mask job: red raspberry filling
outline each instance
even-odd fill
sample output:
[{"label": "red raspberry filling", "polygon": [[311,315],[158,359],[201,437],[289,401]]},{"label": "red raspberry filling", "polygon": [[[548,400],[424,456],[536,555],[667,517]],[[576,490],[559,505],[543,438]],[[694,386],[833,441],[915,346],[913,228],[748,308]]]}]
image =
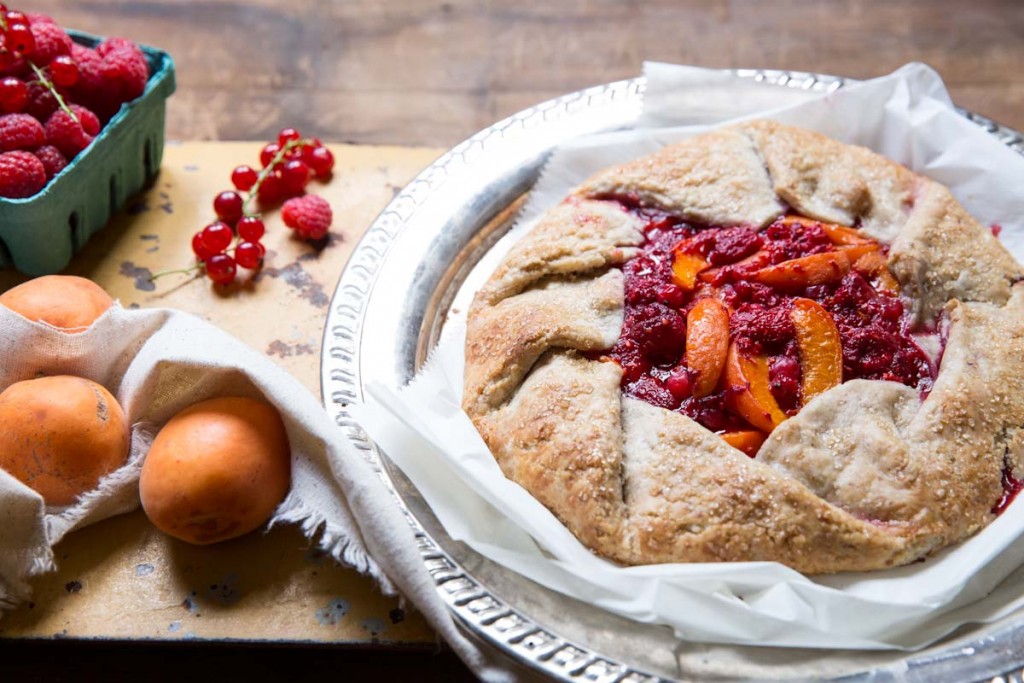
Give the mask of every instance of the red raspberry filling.
[{"label": "red raspberry filling", "polygon": [[[745,450],[752,455],[770,430],[829,385],[858,378],[895,381],[927,393],[934,382],[936,367],[911,336],[916,333],[890,274],[884,267],[886,247],[852,229],[790,215],[763,229],[698,225],[661,211],[641,207],[631,198],[613,197],[624,209],[645,220],[645,239],[638,256],[625,263],[625,320],[619,341],[601,356],[615,360],[623,370],[622,387],[625,394],[685,414],[712,431],[728,436],[735,432],[759,434]],[[698,301],[711,297],[720,302],[719,336],[706,332],[715,326],[694,309]],[[711,383],[698,393],[699,377],[710,372]],[[689,330],[693,340],[688,342],[688,320],[702,329]],[[703,345],[687,350],[687,343]]]}]

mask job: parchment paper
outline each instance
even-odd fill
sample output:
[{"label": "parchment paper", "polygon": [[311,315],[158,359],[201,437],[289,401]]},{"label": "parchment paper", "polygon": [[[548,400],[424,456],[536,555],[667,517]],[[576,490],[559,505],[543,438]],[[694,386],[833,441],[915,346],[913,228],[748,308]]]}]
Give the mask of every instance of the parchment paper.
[{"label": "parchment paper", "polygon": [[368,401],[353,411],[371,436],[417,486],[449,534],[489,558],[548,587],[641,622],[668,624],[682,638],[709,642],[800,647],[874,649],[914,649],[926,646],[963,623],[994,620],[1024,605],[1024,542],[1024,503],[1015,503],[979,535],[920,564],[881,572],[809,578],[776,563],[671,564],[628,568],[595,557],[526,491],[503,476],[472,424],[460,409],[466,312],[472,296],[513,242],[528,230],[541,212],[561,201],[570,189],[595,172],[707,129],[707,124],[755,115],[814,129],[845,142],[864,145],[950,186],[957,198],[984,223],[1000,223],[1003,241],[1020,261],[1024,253],[1024,159],[954,111],[940,77],[924,65],[911,64],[888,76],[821,95],[743,80],[716,71],[648,64],[648,87],[640,129],[574,139],[555,152],[514,229],[478,264],[457,296],[442,338],[423,371],[398,393],[380,384],[368,386]]}]

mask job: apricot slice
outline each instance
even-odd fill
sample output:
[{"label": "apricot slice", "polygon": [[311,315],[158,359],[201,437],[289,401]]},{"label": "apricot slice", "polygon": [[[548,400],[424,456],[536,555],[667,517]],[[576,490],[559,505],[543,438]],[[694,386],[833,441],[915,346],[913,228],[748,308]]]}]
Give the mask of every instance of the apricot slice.
[{"label": "apricot slice", "polygon": [[686,363],[695,378],[692,392],[695,397],[699,398],[709,395],[717,385],[726,361],[729,343],[729,311],[722,302],[714,298],[703,298],[696,302],[687,315],[686,348]]},{"label": "apricot slice", "polygon": [[129,428],[123,412],[116,400],[103,386],[87,379],[66,375],[32,379],[12,384],[0,394],[0,467],[40,494],[48,505],[71,505],[80,494],[94,490],[101,478],[126,463],[129,452]]},{"label": "apricot slice", "polygon": [[720,435],[723,440],[731,446],[740,450],[750,457],[754,457],[768,436],[764,432],[757,430],[740,430],[721,433]]},{"label": "apricot slice", "polygon": [[881,253],[882,246],[876,242],[867,241],[862,243],[845,245],[839,247],[840,251],[845,254],[852,264],[856,264],[857,261],[867,255],[874,253]]},{"label": "apricot slice", "polygon": [[113,300],[100,286],[85,278],[74,276],[48,275],[35,278],[0,294],[0,303],[32,321],[43,322],[71,333],[77,333],[85,330],[113,304]]},{"label": "apricot slice", "polygon": [[858,258],[853,265],[854,270],[874,278],[876,286],[881,289],[891,292],[898,292],[898,283],[887,268],[887,257],[881,250],[875,250],[867,253]]},{"label": "apricot slice", "polygon": [[698,274],[709,267],[709,263],[700,255],[687,253],[676,249],[673,256],[673,262],[672,267],[674,283],[686,291],[692,291],[696,285]]},{"label": "apricot slice", "polygon": [[283,421],[275,408],[263,402],[241,397],[227,397],[206,400],[183,410],[165,424],[152,443],[141,472],[140,493],[143,509],[153,524],[169,535],[193,544],[205,545],[240,536],[264,525],[290,489],[290,449]]},{"label": "apricot slice", "polygon": [[725,369],[726,399],[730,408],[760,430],[769,433],[787,418],[770,391],[769,367],[767,358],[762,354],[748,357],[739,351],[737,343],[733,342],[729,347]]},{"label": "apricot slice", "polygon": [[793,302],[790,317],[794,325],[801,364],[802,376],[801,386],[802,394],[802,403],[805,405],[816,396],[842,382],[842,348],[838,329],[831,315],[818,302],[805,298],[795,298]]},{"label": "apricot slice", "polygon": [[811,286],[839,281],[851,268],[850,257],[843,251],[833,251],[820,253],[785,261],[781,263],[763,268],[755,273],[751,279],[780,289],[797,290]]}]

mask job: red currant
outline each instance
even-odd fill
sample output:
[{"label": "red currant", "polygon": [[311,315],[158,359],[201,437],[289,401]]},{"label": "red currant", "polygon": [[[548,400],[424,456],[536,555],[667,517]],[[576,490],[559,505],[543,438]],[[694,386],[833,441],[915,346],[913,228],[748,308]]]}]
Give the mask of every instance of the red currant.
[{"label": "red currant", "polygon": [[0,39],[0,71],[6,71],[16,66],[19,61],[19,57],[5,47],[3,41]]},{"label": "red currant", "polygon": [[78,82],[80,75],[79,67],[75,61],[69,55],[61,55],[53,59],[49,66],[52,82],[60,87],[69,87],[73,86]]},{"label": "red currant", "polygon": [[10,10],[5,13],[6,20],[9,25],[18,23],[23,24],[29,24],[29,21],[27,17],[23,12],[15,10]]},{"label": "red currant", "polygon": [[243,213],[243,201],[240,195],[233,191],[223,191],[214,200],[213,204],[214,210],[219,219],[229,225],[233,225],[239,221]]},{"label": "red currant", "polygon": [[25,83],[16,77],[11,76],[0,79],[0,111],[7,113],[12,113],[21,112],[25,107],[28,101],[28,89]]},{"label": "red currant", "polygon": [[258,180],[258,172],[247,165],[240,165],[233,170],[231,177],[233,185],[240,191],[248,192]]},{"label": "red currant", "polygon": [[269,143],[261,150],[260,157],[260,161],[264,168],[270,165],[277,154],[282,147],[276,143]]},{"label": "red currant", "polygon": [[272,174],[265,177],[259,188],[257,195],[260,202],[267,203],[272,203],[281,199],[283,191],[282,182],[279,176]]},{"label": "red currant", "polygon": [[235,247],[235,259],[238,265],[250,269],[254,269],[258,267],[262,259],[261,245],[248,241],[242,241]]},{"label": "red currant", "polygon": [[292,159],[284,164],[281,171],[281,177],[284,194],[288,196],[295,196],[303,192],[311,177],[311,172],[309,166],[303,161],[296,159]]},{"label": "red currant", "polygon": [[278,145],[283,148],[289,141],[298,140],[302,137],[299,131],[293,128],[283,128],[278,135]]},{"label": "red currant", "polygon": [[210,249],[205,243],[202,232],[198,232],[193,237],[191,243],[192,249],[198,261],[205,261],[219,252]]},{"label": "red currant", "polygon": [[688,370],[684,367],[677,367],[671,373],[665,381],[665,385],[676,400],[684,400],[692,395],[692,382]]},{"label": "red currant", "polygon": [[8,27],[5,35],[7,47],[16,54],[27,55],[31,54],[35,48],[35,39],[27,23],[15,23],[10,20],[10,12],[8,15]]},{"label": "red currant", "polygon": [[233,238],[233,233],[231,228],[224,223],[218,221],[206,226],[201,232],[202,240],[207,248],[216,254],[225,250],[230,244]]},{"label": "red currant", "polygon": [[316,177],[321,178],[329,176],[333,170],[334,162],[334,158],[332,153],[327,147],[315,147],[306,155],[305,160],[312,170]]},{"label": "red currant", "polygon": [[230,255],[220,253],[213,256],[207,261],[205,265],[207,276],[217,284],[230,284],[234,279],[237,271],[235,261]]},{"label": "red currant", "polygon": [[246,216],[239,220],[236,227],[238,235],[241,239],[251,242],[258,242],[265,233],[265,226],[262,220],[258,218],[250,216]]}]

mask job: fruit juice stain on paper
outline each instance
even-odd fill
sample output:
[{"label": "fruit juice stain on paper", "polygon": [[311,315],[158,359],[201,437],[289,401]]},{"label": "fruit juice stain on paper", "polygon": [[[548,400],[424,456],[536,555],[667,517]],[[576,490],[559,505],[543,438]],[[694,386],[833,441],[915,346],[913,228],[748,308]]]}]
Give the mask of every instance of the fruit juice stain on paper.
[{"label": "fruit juice stain on paper", "polygon": [[133,261],[123,261],[119,269],[119,274],[134,279],[134,288],[140,291],[150,292],[156,290],[156,285],[152,279],[152,271],[148,268],[136,266]]},{"label": "fruit juice stain on paper", "polygon": [[377,618],[366,618],[361,623],[361,627],[368,632],[371,638],[375,639],[388,628],[384,620]]},{"label": "fruit juice stain on paper", "polygon": [[323,626],[332,626],[338,624],[342,618],[346,616],[350,610],[350,602],[342,598],[336,598],[328,602],[326,606],[316,611],[316,618],[319,624]]},{"label": "fruit juice stain on paper", "polygon": [[218,583],[210,584],[203,594],[204,599],[226,606],[235,604],[240,600],[242,594],[238,587],[238,580],[239,578],[237,574],[228,574]]},{"label": "fruit juice stain on paper", "polygon": [[316,282],[300,263],[296,262],[282,268],[276,268],[265,265],[254,278],[257,281],[263,277],[282,278],[291,287],[297,291],[300,297],[316,307],[325,309],[329,306],[330,298],[324,290],[322,284]]},{"label": "fruit juice stain on paper", "polygon": [[171,216],[174,212],[173,205],[169,194],[163,191],[162,190],[159,194],[160,199],[164,200],[157,206],[167,214]]},{"label": "fruit juice stain on paper", "polygon": [[311,355],[317,353],[318,349],[314,348],[311,344],[298,343],[293,345],[288,344],[280,340],[275,340],[269,344],[265,353],[269,356],[277,356],[281,358],[304,355]]},{"label": "fruit juice stain on paper", "polygon": [[189,595],[185,597],[181,604],[187,611],[199,617],[199,606],[196,600],[196,592],[192,591]]}]

